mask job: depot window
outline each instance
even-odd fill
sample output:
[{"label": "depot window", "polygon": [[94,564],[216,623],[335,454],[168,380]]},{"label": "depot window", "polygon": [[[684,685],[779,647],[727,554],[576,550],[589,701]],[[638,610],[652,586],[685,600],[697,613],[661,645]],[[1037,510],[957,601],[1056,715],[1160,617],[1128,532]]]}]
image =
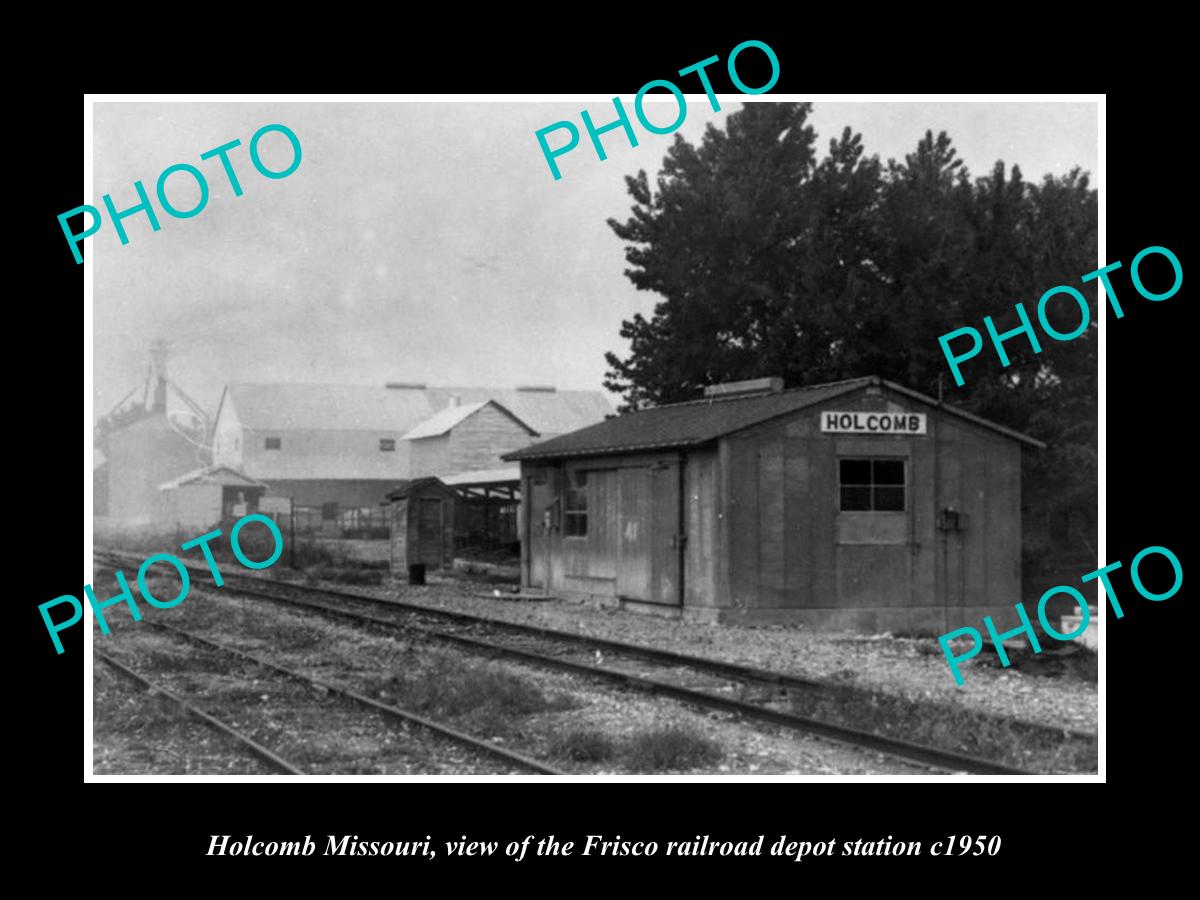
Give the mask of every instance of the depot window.
[{"label": "depot window", "polygon": [[396,443],[395,439],[389,438],[379,438],[379,450],[386,452],[394,452],[396,448]]},{"label": "depot window", "polygon": [[903,459],[858,458],[839,460],[840,511],[856,511],[883,512],[903,512],[905,508],[906,467]]},{"label": "depot window", "polygon": [[574,470],[569,473],[569,479],[565,497],[564,512],[564,534],[568,537],[586,537],[588,521],[587,504],[587,470]]},{"label": "depot window", "polygon": [[265,450],[281,450],[281,438],[277,437],[265,437]]}]

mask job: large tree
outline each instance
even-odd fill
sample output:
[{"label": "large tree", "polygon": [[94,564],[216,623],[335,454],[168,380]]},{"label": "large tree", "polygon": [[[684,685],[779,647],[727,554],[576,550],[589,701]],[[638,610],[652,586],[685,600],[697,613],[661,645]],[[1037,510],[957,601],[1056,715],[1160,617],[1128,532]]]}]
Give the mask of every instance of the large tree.
[{"label": "large tree", "polygon": [[[651,318],[638,314],[622,323],[620,335],[631,343],[628,356],[609,353],[606,386],[622,395],[626,408],[692,399],[709,383],[779,374],[793,386],[876,373],[1045,440],[1049,452],[1031,455],[1026,492],[1047,511],[1069,511],[1094,520],[1096,400],[1095,307],[1090,298],[1092,325],[1079,339],[1063,343],[1040,336],[1043,350],[1037,355],[1023,337],[1005,343],[1012,365],[1003,369],[988,349],[966,369],[966,386],[953,385],[937,336],[992,315],[1000,331],[1020,324],[1012,306],[1022,300],[1032,319],[1041,293],[1058,284],[1073,284],[1094,267],[1097,232],[1096,194],[1079,170],[1034,185],[1000,161],[983,177],[973,178],[946,133],[927,132],[901,162],[866,155],[860,136],[846,129],[819,159],[808,103],[754,103],[728,117],[724,131],[710,125],[697,147],[677,135],[652,188],[645,170],[625,180],[634,203],[630,219],[608,223],[626,245],[627,275],[637,287],[659,295]],[[1080,313],[1068,297],[1050,305],[1050,321],[1061,333],[1073,331]]]}]

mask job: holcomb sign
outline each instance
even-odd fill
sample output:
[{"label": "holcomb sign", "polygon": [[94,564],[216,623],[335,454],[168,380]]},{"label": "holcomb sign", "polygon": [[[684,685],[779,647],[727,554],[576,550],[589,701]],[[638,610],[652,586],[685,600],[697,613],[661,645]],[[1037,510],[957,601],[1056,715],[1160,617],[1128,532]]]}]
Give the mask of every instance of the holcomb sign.
[{"label": "holcomb sign", "polygon": [[890,413],[825,411],[821,416],[821,432],[827,433],[906,434],[926,435],[926,414]]}]

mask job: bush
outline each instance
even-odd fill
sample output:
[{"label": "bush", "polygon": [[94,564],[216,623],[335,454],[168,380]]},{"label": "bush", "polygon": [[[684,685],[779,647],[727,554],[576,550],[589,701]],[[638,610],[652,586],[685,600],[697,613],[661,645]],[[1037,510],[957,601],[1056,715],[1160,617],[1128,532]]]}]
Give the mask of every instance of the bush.
[{"label": "bush", "polygon": [[633,770],[655,772],[659,771],[689,769],[718,762],[723,755],[719,746],[713,741],[689,730],[674,726],[641,733],[631,739],[625,751],[627,765]]},{"label": "bush", "polygon": [[578,762],[598,762],[610,759],[615,755],[615,745],[609,736],[598,730],[577,728],[555,736],[551,743],[550,751],[553,756]]}]

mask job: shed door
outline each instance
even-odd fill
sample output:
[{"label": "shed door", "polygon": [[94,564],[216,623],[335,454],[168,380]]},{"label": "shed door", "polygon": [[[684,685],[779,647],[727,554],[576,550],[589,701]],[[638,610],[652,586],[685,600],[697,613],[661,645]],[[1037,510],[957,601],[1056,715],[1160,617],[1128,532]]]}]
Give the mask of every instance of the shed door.
[{"label": "shed door", "polygon": [[647,602],[651,600],[651,550],[650,546],[651,526],[651,481],[649,468],[620,468],[618,472],[618,492],[619,524],[617,574],[617,593],[619,597]]},{"label": "shed door", "polygon": [[663,604],[678,605],[682,603],[680,588],[680,513],[679,464],[672,463],[667,465],[658,465],[650,469],[652,488],[651,576],[650,601]]},{"label": "shed door", "polygon": [[543,588],[548,587],[550,536],[553,520],[554,491],[551,473],[546,470],[537,470],[529,477],[529,488],[526,506],[526,538],[528,542],[529,582],[530,587]]},{"label": "shed door", "polygon": [[619,522],[617,592],[623,598],[645,602],[677,605],[681,603],[679,572],[679,470],[676,462],[651,467],[623,468],[619,470]]},{"label": "shed door", "polygon": [[443,501],[439,498],[420,498],[418,508],[418,521],[419,561],[428,565],[441,567],[443,552]]}]

